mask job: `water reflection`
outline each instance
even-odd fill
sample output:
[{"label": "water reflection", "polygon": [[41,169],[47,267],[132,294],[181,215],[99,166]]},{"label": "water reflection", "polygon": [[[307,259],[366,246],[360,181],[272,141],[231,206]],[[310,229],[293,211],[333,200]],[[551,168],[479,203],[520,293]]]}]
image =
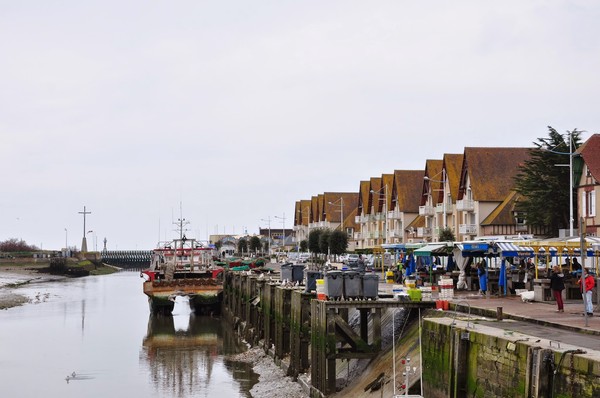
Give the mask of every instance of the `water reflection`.
[{"label": "water reflection", "polygon": [[147,299],[141,291],[139,274],[123,272],[111,275],[26,285],[17,292],[31,299],[29,304],[0,312],[0,397],[89,398],[122,397],[144,397],[148,398],[247,397],[257,378],[248,365],[227,361],[227,355],[238,352],[245,347],[239,345],[231,327],[222,319],[189,315],[187,303],[174,306],[182,309],[168,317],[149,317]]},{"label": "water reflection", "polygon": [[223,327],[222,319],[190,314],[177,314],[175,315],[149,315],[147,334],[142,343],[142,357],[149,370],[148,374],[157,391],[167,391],[178,397],[196,396],[203,391],[209,396],[208,392],[227,380],[221,380],[221,372],[215,372],[215,367],[224,366],[228,368],[239,385],[226,387],[234,389],[237,396],[250,396],[247,392],[258,379],[248,365],[223,360],[223,355],[237,353],[243,349],[229,328]]}]

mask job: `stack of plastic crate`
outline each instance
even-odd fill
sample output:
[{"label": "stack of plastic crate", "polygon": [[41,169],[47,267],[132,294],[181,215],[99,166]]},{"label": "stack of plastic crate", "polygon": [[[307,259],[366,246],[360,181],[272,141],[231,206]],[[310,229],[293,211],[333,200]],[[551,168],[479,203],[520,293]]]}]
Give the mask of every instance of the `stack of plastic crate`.
[{"label": "stack of plastic crate", "polygon": [[453,280],[450,278],[442,278],[439,282],[439,299],[442,300],[446,300],[453,299],[454,297],[454,289]]},{"label": "stack of plastic crate", "polygon": [[420,287],[421,293],[421,301],[433,301],[432,292],[432,287],[430,286],[422,286],[424,287]]}]

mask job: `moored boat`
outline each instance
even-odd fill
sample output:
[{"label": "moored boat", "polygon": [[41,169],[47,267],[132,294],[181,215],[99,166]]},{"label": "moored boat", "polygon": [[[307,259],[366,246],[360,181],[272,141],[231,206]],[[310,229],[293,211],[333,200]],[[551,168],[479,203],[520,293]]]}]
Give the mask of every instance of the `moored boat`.
[{"label": "moored boat", "polygon": [[177,296],[188,296],[190,308],[196,314],[219,314],[223,290],[222,277],[223,268],[214,264],[216,249],[212,247],[194,239],[189,239],[184,236],[169,242],[160,243],[157,248],[153,250],[149,269],[142,271],[141,277],[144,277],[143,291],[148,297],[149,305],[151,313],[171,314],[174,307]]}]

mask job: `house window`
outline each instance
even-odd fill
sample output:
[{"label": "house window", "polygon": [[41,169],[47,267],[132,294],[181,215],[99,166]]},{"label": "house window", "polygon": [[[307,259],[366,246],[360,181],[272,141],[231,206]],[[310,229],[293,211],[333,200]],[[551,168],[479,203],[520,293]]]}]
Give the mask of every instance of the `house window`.
[{"label": "house window", "polygon": [[585,192],[584,198],[584,202],[585,216],[590,217],[594,217],[596,211],[595,207],[596,203],[596,191],[592,190],[592,191]]}]

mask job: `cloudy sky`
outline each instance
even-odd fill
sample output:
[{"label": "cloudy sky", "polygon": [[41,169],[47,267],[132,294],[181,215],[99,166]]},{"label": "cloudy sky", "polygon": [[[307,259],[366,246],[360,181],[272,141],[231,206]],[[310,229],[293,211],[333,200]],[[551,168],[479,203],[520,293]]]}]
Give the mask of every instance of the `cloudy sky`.
[{"label": "cloudy sky", "polygon": [[256,233],[259,227],[291,227],[295,201],[328,191],[358,192],[360,181],[399,169],[424,169],[426,159],[440,159],[444,153],[462,153],[465,146],[527,146],[547,134],[547,125],[564,132],[576,128],[588,131],[583,138],[600,131],[600,3],[594,0],[420,1],[145,1],[18,1],[0,0],[0,171],[0,241],[15,238],[49,249],[80,245],[83,234],[83,206],[87,209],[88,248],[106,238],[108,249],[150,249],[161,239],[173,237],[173,220],[182,216],[190,221],[188,234],[205,240],[212,233]]}]

